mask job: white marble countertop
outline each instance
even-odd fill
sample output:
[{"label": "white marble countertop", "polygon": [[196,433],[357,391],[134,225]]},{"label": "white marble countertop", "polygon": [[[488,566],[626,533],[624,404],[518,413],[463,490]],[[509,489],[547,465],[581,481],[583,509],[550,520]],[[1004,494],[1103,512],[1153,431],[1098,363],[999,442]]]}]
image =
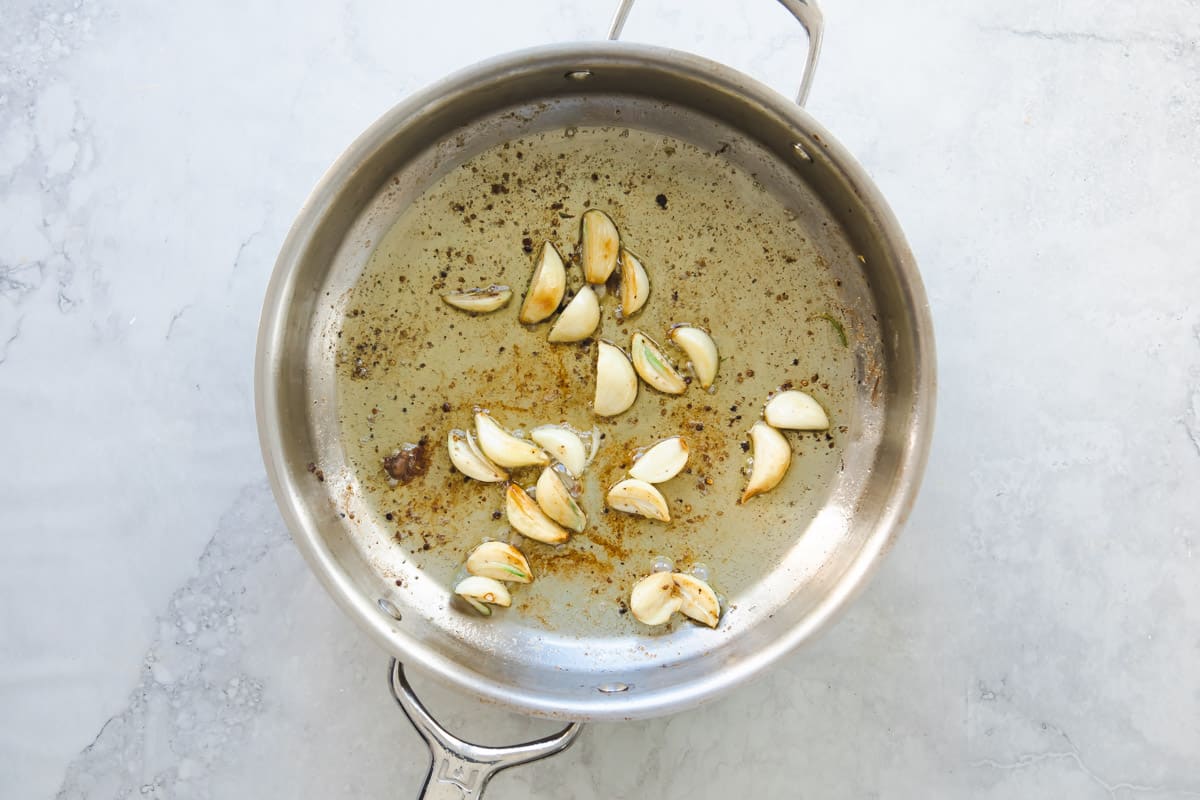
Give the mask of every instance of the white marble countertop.
[{"label": "white marble countertop", "polygon": [[[924,490],[907,530],[871,587],[831,631],[754,683],[703,709],[649,722],[592,726],[572,751],[499,776],[492,798],[730,797],[1200,798],[1200,265],[1193,236],[1200,204],[1200,8],[1193,2],[1122,4],[1098,14],[1089,0],[889,3],[825,0],[829,34],[810,109],[859,157],[892,203],[922,267],[937,325],[941,381],[937,432]],[[385,656],[330,603],[291,544],[267,489],[255,434],[250,381],[258,311],[271,264],[293,216],[320,174],[361,129],[399,99],[453,69],[508,49],[602,34],[611,8],[574,0],[437,3],[179,3],[49,0],[0,10],[0,513],[0,798],[414,797],[425,768],[424,748],[386,694]],[[626,38],[675,45],[723,60],[791,93],[804,41],[775,3],[641,0]],[[433,707],[451,726],[498,741],[549,728],[426,685]]]}]

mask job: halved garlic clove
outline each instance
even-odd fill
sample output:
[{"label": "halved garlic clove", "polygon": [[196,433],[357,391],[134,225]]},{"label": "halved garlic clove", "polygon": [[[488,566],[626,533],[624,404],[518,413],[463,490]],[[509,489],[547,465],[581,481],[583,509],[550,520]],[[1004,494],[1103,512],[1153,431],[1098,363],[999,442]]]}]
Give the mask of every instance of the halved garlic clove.
[{"label": "halved garlic clove", "polygon": [[708,389],[712,384],[718,371],[719,359],[717,347],[709,334],[701,329],[687,325],[681,325],[673,328],[669,333],[671,340],[684,351],[702,388]]},{"label": "halved garlic clove", "polygon": [[678,610],[685,615],[712,628],[716,627],[720,617],[720,604],[716,594],[707,582],[686,573],[674,573],[672,577],[683,601]]},{"label": "halved garlic clove", "polygon": [[545,467],[536,483],[536,503],[554,521],[575,532],[581,532],[586,526],[586,516],[559,476],[552,467]]},{"label": "halved garlic clove", "polygon": [[606,499],[609,507],[619,511],[634,514],[664,522],[670,522],[670,517],[668,503],[660,492],[651,484],[645,481],[631,478],[620,481],[609,490]]},{"label": "halved garlic clove", "polygon": [[629,359],[618,347],[602,340],[598,345],[595,395],[593,405],[594,413],[601,416],[614,416],[622,413],[630,408],[636,399],[638,390],[638,380],[634,368]]},{"label": "halved garlic clove", "polygon": [[442,296],[443,300],[450,305],[463,310],[478,313],[485,313],[495,311],[508,303],[512,296],[512,290],[506,285],[492,285],[485,288],[473,288],[449,293]]},{"label": "halved garlic clove", "polygon": [[767,402],[764,408],[764,418],[772,427],[796,430],[825,430],[829,428],[829,420],[826,413],[819,403],[807,393],[797,390],[788,390],[780,393]]},{"label": "halved garlic clove", "polygon": [[631,348],[633,366],[646,383],[658,390],[668,394],[682,394],[686,389],[686,382],[655,342],[640,332],[635,332],[632,339]]},{"label": "halved garlic clove", "polygon": [[580,341],[588,337],[594,332],[600,321],[600,304],[595,291],[589,286],[583,286],[571,300],[549,331],[548,340],[555,343]]},{"label": "halved garlic clove", "polygon": [[781,481],[790,464],[791,450],[788,442],[780,432],[766,423],[759,420],[751,427],[750,435],[753,451],[753,462],[750,477],[740,502],[744,503],[753,496],[769,491]]},{"label": "halved garlic clove", "polygon": [[521,307],[518,318],[520,322],[528,324],[538,323],[546,319],[557,310],[562,301],[566,286],[566,273],[563,259],[554,244],[546,240],[542,245],[536,260],[537,265],[531,278],[529,288]]},{"label": "halved garlic clove", "polygon": [[533,578],[532,571],[527,560],[521,552],[510,544],[497,541],[489,541],[479,545],[469,554],[465,565],[468,572],[473,575],[503,581],[530,583]]},{"label": "halved garlic clove", "polygon": [[649,448],[634,464],[629,471],[630,477],[653,484],[662,483],[676,476],[686,464],[689,456],[689,448],[687,442],[682,437],[676,436],[661,441]]},{"label": "halved garlic clove", "polygon": [[643,307],[648,298],[650,290],[648,276],[639,258],[622,247],[619,260],[621,271],[621,305],[619,310],[621,318],[629,318]]},{"label": "halved garlic clove", "polygon": [[449,432],[447,446],[451,461],[455,468],[468,477],[485,482],[496,482],[507,480],[508,474],[489,460],[481,451],[470,433],[460,429],[454,429]]},{"label": "halved garlic clove", "polygon": [[569,532],[544,513],[535,501],[517,484],[509,484],[506,494],[506,514],[509,522],[512,527],[529,538],[548,544],[558,544],[566,541],[569,537]]},{"label": "halved garlic clove", "polygon": [[588,453],[581,438],[568,428],[558,425],[543,425],[530,431],[530,437],[567,469],[575,477],[580,476],[588,463]]},{"label": "halved garlic clove", "polygon": [[587,282],[591,284],[601,284],[605,283],[617,265],[620,241],[617,227],[611,218],[604,212],[597,209],[590,209],[581,216],[581,236],[582,264]]},{"label": "halved garlic clove", "polygon": [[511,595],[505,586],[493,578],[478,576],[469,576],[458,583],[454,590],[456,594],[462,597],[478,611],[485,616],[490,616],[492,612],[491,605],[506,607],[511,606]]},{"label": "halved garlic clove", "polygon": [[656,572],[638,581],[632,588],[629,605],[630,611],[638,621],[648,625],[660,625],[666,623],[674,613],[680,609],[685,600],[677,588],[673,575],[668,572]]},{"label": "halved garlic clove", "polygon": [[534,465],[541,466],[548,464],[550,460],[549,456],[533,443],[516,437],[502,427],[488,413],[476,412],[475,420],[479,446],[485,456],[497,465],[510,468]]}]

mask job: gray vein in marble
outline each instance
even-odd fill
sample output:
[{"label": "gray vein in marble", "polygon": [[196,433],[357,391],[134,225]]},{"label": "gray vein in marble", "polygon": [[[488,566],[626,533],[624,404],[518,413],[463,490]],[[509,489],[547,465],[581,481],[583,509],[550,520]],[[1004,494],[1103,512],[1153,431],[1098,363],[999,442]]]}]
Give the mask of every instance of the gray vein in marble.
[{"label": "gray vein in marble", "polygon": [[170,339],[176,324],[188,310],[192,308],[192,304],[189,303],[182,306],[177,311],[173,313],[168,324],[164,339],[169,341]]},{"label": "gray vein in marble", "polygon": [[126,707],[104,723],[94,740],[70,764],[57,797],[63,800],[92,797],[123,798],[208,797],[206,774],[215,763],[231,761],[246,735],[262,699],[263,681],[240,668],[239,615],[256,611],[244,598],[248,576],[271,551],[291,544],[275,513],[267,487],[260,484],[243,490],[231,508],[221,518],[214,535],[198,561],[194,577],[172,595],[166,612],[158,620],[158,634],[144,660],[142,673]]},{"label": "gray vein in marble", "polygon": [[1197,42],[1179,38],[1174,38],[1138,33],[1131,33],[1120,36],[1111,36],[1088,31],[1026,29],[1006,26],[985,26],[980,29],[985,32],[1002,33],[1021,38],[1072,44],[1092,43],[1097,44],[1128,46],[1138,44],[1147,44],[1170,47],[1179,51],[1196,51]]},{"label": "gray vein in marble", "polygon": [[0,346],[0,364],[5,363],[8,359],[11,346],[19,339],[21,331],[21,326],[24,320],[24,316],[18,316],[12,326],[11,333]]},{"label": "gray vein in marble", "polygon": [[[1193,387],[1191,391],[1190,402],[1185,413],[1182,423],[1198,455],[1200,455],[1200,387]],[[1195,325],[1192,330],[1198,346],[1200,344],[1200,325]]]},{"label": "gray vein in marble", "polygon": [[[0,265],[0,295],[5,296],[16,304],[20,303],[40,285],[44,271],[44,265],[40,263],[9,265]],[[32,271],[37,273],[36,279],[22,279],[21,274]]]},{"label": "gray vein in marble", "polygon": [[1061,739],[1067,746],[1067,750],[1055,750],[1018,754],[1005,761],[989,758],[978,759],[970,762],[970,766],[1007,771],[1026,769],[1048,761],[1064,761],[1074,763],[1075,767],[1105,791],[1114,800],[1121,791],[1155,794],[1173,794],[1179,797],[1200,797],[1200,788],[1187,788],[1163,785],[1147,785],[1125,781],[1109,782],[1091,767],[1065,730],[1044,721],[1040,727]]},{"label": "gray vein in marble", "polygon": [[972,767],[984,767],[1004,771],[1021,770],[1049,761],[1072,761],[1078,769],[1092,781],[1102,788],[1111,798],[1116,798],[1118,792],[1123,791],[1156,794],[1174,794],[1180,797],[1200,797],[1200,791],[1185,789],[1169,786],[1154,786],[1135,784],[1126,782],[1114,783],[1107,782],[1090,767],[1075,749],[1059,752],[1043,752],[1018,755],[1013,762],[1000,762],[989,758],[971,762]]},{"label": "gray vein in marble", "polygon": [[235,255],[229,277],[227,283],[228,288],[232,286],[235,278],[241,267],[244,254],[249,246],[264,233],[270,220],[271,214],[271,208],[268,206],[265,212],[262,222],[241,241]]}]

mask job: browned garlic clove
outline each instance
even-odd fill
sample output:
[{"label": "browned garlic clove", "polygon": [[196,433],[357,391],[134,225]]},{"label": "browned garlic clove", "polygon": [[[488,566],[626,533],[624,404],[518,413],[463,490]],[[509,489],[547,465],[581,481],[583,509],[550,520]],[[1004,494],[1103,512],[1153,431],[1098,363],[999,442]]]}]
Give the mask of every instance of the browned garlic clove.
[{"label": "browned garlic clove", "polygon": [[581,438],[571,430],[561,425],[543,425],[530,431],[531,438],[542,447],[574,476],[579,477],[588,464],[588,452]]},{"label": "browned garlic clove", "polygon": [[508,286],[500,285],[493,285],[485,288],[473,288],[449,293],[442,296],[443,301],[452,306],[466,311],[478,313],[486,313],[494,311],[506,305],[512,297],[512,291]]},{"label": "browned garlic clove", "polygon": [[648,384],[654,388],[665,393],[676,395],[684,393],[688,385],[655,342],[640,332],[635,332],[631,342],[632,363],[639,376]]},{"label": "browned garlic clove", "polygon": [[627,250],[622,248],[620,252],[621,284],[620,288],[621,296],[621,303],[619,311],[622,318],[628,318],[637,313],[644,305],[648,298],[650,289],[648,277],[644,267],[639,258]]},{"label": "browned garlic clove", "polygon": [[492,612],[491,605],[509,607],[511,603],[511,595],[505,586],[497,580],[491,578],[478,576],[469,576],[458,583],[453,590],[483,615],[490,616]]},{"label": "browned garlic clove", "polygon": [[620,242],[618,230],[612,219],[605,213],[597,209],[590,209],[581,216],[581,236],[582,264],[587,282],[591,284],[601,284],[605,283],[617,265]]},{"label": "browned garlic clove", "polygon": [[720,617],[720,605],[716,594],[707,582],[687,573],[674,573],[672,577],[683,600],[678,610],[688,617],[715,629]]},{"label": "browned garlic clove", "polygon": [[466,569],[470,574],[495,580],[528,583],[533,579],[532,571],[526,558],[519,550],[510,544],[497,541],[489,541],[479,545],[470,553],[466,561]]},{"label": "browned garlic clove", "polygon": [[447,445],[450,458],[455,468],[468,477],[485,482],[498,482],[508,479],[508,473],[494,464],[482,453],[470,432],[458,429],[454,429],[449,432]]},{"label": "browned garlic clove", "polygon": [[564,296],[566,285],[566,273],[563,259],[554,244],[546,240],[542,245],[536,260],[537,265],[531,278],[529,288],[521,307],[518,318],[521,323],[532,324],[544,321],[557,310]]},{"label": "browned garlic clove", "polygon": [[558,544],[568,540],[570,533],[549,517],[523,489],[515,484],[509,484],[506,494],[506,514],[510,525],[520,533],[534,540],[549,544]]},{"label": "browned garlic clove", "polygon": [[581,532],[586,526],[586,516],[559,476],[552,467],[545,467],[542,472],[536,485],[536,500],[539,507],[554,521],[575,532]]},{"label": "browned garlic clove", "polygon": [[475,419],[479,447],[487,458],[499,466],[511,468],[526,466],[541,466],[549,463],[549,456],[535,444],[515,436],[501,426],[488,413],[476,412]]},{"label": "browned garlic clove", "polygon": [[648,625],[660,625],[666,623],[675,612],[680,609],[684,599],[677,589],[672,573],[658,571],[640,580],[632,588],[629,605],[630,611],[638,621]]},{"label": "browned garlic clove", "polygon": [[606,497],[607,505],[615,510],[638,515],[663,522],[670,522],[669,506],[663,495],[651,484],[641,480],[631,478],[620,481],[609,490]]}]

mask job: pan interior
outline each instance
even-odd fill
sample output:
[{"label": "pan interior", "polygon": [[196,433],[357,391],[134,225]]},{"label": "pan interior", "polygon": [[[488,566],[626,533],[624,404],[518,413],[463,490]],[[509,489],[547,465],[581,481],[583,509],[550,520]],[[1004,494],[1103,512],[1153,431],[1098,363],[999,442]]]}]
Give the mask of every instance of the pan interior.
[{"label": "pan interior", "polygon": [[[808,173],[724,115],[631,92],[559,92],[502,106],[457,124],[391,133],[376,127],[369,156],[336,192],[315,195],[313,229],[294,243],[296,266],[279,293],[287,302],[268,365],[275,373],[286,500],[294,529],[316,532],[306,552],[339,599],[391,650],[485,696],[536,714],[610,718],[658,713],[695,702],[682,688],[753,661],[822,610],[847,573],[862,569],[879,520],[888,515],[897,469],[914,442],[902,427],[911,410],[913,343],[883,241],[864,202],[808,132],[784,130],[815,150]],[[615,318],[616,298],[605,297],[598,336],[626,347],[637,329],[664,344],[668,327],[684,321],[710,329],[723,357],[713,392],[694,385],[678,398],[642,386],[633,409],[609,421],[591,416],[596,343],[548,344],[548,324],[524,327],[515,318],[538,245],[549,239],[568,257],[576,247],[579,215],[590,206],[608,211],[650,275],[650,300],[632,321]],[[562,422],[603,434],[599,455],[583,479],[588,528],[559,548],[514,538],[533,564],[535,583],[515,588],[513,606],[484,619],[454,601],[450,591],[469,548],[488,538],[509,539],[501,485],[467,481],[451,468],[444,444],[450,428],[468,428],[476,404],[513,429]],[[748,432],[769,393],[787,385],[811,392],[830,413],[829,433],[789,433],[793,465],[777,489],[739,506]],[[649,629],[622,612],[632,584],[664,557],[685,571],[702,564],[724,601],[725,614],[715,631],[682,619]],[[666,525],[604,510],[603,491],[625,473],[634,449],[670,435],[685,435],[693,450],[686,472],[661,486],[674,520]],[[470,316],[441,302],[444,291],[505,283],[517,292],[510,306],[490,315]],[[431,452],[430,469],[407,485],[389,486],[381,458],[424,437]],[[582,286],[581,270],[568,265],[569,289]],[[532,486],[538,473],[518,470],[517,482]]]},{"label": "pan interior", "polygon": [[[851,327],[829,259],[850,263],[854,254],[821,248],[818,215],[795,211],[728,158],[675,137],[624,127],[573,127],[530,133],[492,147],[451,169],[411,204],[379,241],[351,293],[334,342],[338,417],[345,454],[356,540],[384,576],[435,591],[421,611],[476,639],[492,639],[497,628],[522,651],[534,642],[581,649],[606,660],[703,649],[789,598],[778,586],[753,601],[754,590],[778,568],[792,586],[823,562],[811,544],[833,545],[817,529],[807,533],[842,476],[844,448],[871,436],[855,406],[855,357],[834,326]],[[529,281],[535,249],[549,239],[566,254],[575,249],[581,212],[590,207],[608,210],[651,276],[651,297],[643,311],[628,320],[617,320],[618,297],[607,294],[598,331],[581,344],[550,344],[546,337],[550,323],[523,327],[516,319],[520,298],[498,312],[475,317],[444,304],[439,295],[454,289],[506,283],[521,291]],[[517,537],[504,519],[504,485],[467,481],[450,466],[444,443],[451,428],[471,428],[476,405],[512,429],[564,422],[602,437],[596,461],[584,474],[581,504],[590,519],[586,530],[558,548]],[[598,338],[626,347],[639,329],[665,345],[667,330],[676,323],[695,323],[711,331],[722,356],[719,378],[707,393],[696,384],[679,397],[643,387],[633,408],[608,420],[590,413]],[[780,487],[740,506],[749,426],[760,417],[762,403],[782,385],[804,388],[824,404],[835,426],[827,432],[789,434],[794,461]],[[698,631],[683,618],[653,630],[636,622],[626,608],[631,586],[665,558],[682,570],[700,566],[730,605],[721,632]],[[464,555],[486,538],[514,540],[531,561],[537,581],[515,590],[515,607],[486,621],[448,602]],[[679,434],[692,448],[686,471],[661,486],[674,518],[666,524],[604,509],[605,489],[624,477],[636,449]],[[402,486],[391,486],[381,461],[402,445],[425,439],[433,453],[429,472]],[[529,467],[513,477],[530,488],[541,470]],[[568,271],[573,289],[583,285],[582,270],[574,263]],[[798,545],[805,557],[788,558]]]}]

